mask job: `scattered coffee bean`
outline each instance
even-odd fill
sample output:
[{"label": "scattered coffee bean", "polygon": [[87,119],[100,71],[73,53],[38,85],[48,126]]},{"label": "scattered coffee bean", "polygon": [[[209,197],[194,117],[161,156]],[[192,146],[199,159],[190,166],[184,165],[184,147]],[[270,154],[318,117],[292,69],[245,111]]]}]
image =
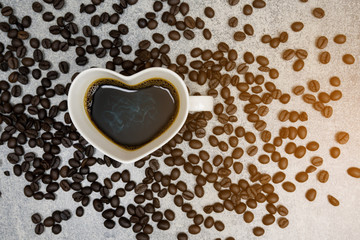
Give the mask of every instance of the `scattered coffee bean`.
[{"label": "scattered coffee bean", "polygon": [[347,169],[347,173],[351,176],[355,178],[360,178],[360,168],[355,167],[351,167]]}]

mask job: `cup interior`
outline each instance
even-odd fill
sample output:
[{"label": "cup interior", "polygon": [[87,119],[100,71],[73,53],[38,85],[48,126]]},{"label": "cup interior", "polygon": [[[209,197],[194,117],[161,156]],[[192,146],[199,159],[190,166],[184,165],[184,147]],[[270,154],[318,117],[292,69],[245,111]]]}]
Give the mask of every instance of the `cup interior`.
[{"label": "cup interior", "polygon": [[[149,68],[131,76],[124,76],[116,72],[107,69],[97,68],[93,68],[81,72],[74,80],[71,85],[69,92],[68,101],[69,113],[73,123],[77,129],[88,142],[108,156],[120,162],[133,162],[146,156],[159,148],[167,142],[178,132],[185,122],[188,112],[189,96],[186,86],[182,79],[175,73],[165,68]],[[136,85],[149,79],[158,78],[164,79],[170,82],[176,89],[179,95],[179,108],[177,116],[168,129],[165,130],[161,135],[142,146],[134,150],[128,150],[121,147],[112,141],[106,138],[93,124],[86,111],[85,100],[88,89],[97,79],[107,78],[117,80],[129,85]]]}]

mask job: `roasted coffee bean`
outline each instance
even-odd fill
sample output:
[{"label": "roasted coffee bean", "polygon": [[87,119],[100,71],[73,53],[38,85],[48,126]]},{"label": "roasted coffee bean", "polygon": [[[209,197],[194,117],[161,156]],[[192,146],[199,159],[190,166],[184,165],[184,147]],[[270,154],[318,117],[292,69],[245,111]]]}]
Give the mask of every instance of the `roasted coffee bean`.
[{"label": "roasted coffee bean", "polygon": [[302,30],[304,26],[305,25],[301,22],[295,22],[291,25],[291,29],[295,32],[298,32]]},{"label": "roasted coffee bean", "polygon": [[248,223],[252,222],[254,218],[254,214],[252,212],[248,211],[247,211],[243,214],[243,218],[246,223]]},{"label": "roasted coffee bean", "polygon": [[251,6],[247,4],[245,6],[244,4],[243,10],[243,14],[246,15],[251,15],[253,11],[253,10],[252,6]]},{"label": "roasted coffee bean", "polygon": [[209,7],[206,7],[204,10],[205,17],[206,16],[209,18],[213,18],[215,16],[215,12],[213,8]]},{"label": "roasted coffee bean", "polygon": [[291,60],[295,55],[295,50],[291,49],[288,49],[284,51],[282,55],[282,58],[285,60]]},{"label": "roasted coffee bean", "polygon": [[36,213],[32,215],[31,218],[32,222],[35,224],[36,224],[40,223],[42,219],[39,213]]},{"label": "roasted coffee bean", "polygon": [[308,190],[305,195],[308,201],[314,201],[316,197],[317,193],[315,189],[312,188]]},{"label": "roasted coffee bean", "polygon": [[235,41],[244,41],[246,38],[246,36],[244,32],[238,31],[234,33],[233,37]]},{"label": "roasted coffee bean", "polygon": [[214,226],[217,231],[222,231],[226,228],[225,227],[224,223],[218,220],[214,222]]},{"label": "roasted coffee bean", "polygon": [[329,173],[325,170],[322,170],[318,172],[317,177],[318,181],[322,183],[326,183],[327,182],[329,177]]},{"label": "roasted coffee bean", "polygon": [[318,38],[316,42],[316,44],[317,48],[322,49],[323,49],[327,46],[328,42],[328,39],[324,36],[322,36]]},{"label": "roasted coffee bean", "polygon": [[334,40],[334,42],[338,44],[342,44],[346,42],[346,36],[342,34],[339,34],[335,36],[333,40]]},{"label": "roasted coffee bean", "polygon": [[351,167],[347,169],[347,173],[352,177],[356,178],[360,178],[360,168],[355,167]]},{"label": "roasted coffee bean", "polygon": [[340,155],[340,149],[337,147],[334,147],[330,148],[330,156],[333,158],[338,158]]},{"label": "roasted coffee bean", "polygon": [[252,26],[253,25],[247,24],[245,24],[243,28],[244,31],[246,35],[251,36],[253,36],[254,32],[254,30]]},{"label": "roasted coffee bean", "polygon": [[296,190],[296,186],[291,182],[284,182],[282,185],[283,189],[288,192],[294,192]]},{"label": "roasted coffee bean", "polygon": [[238,23],[238,18],[234,17],[231,17],[228,21],[228,23],[229,27],[233,27],[231,28],[237,27]]},{"label": "roasted coffee bean", "polygon": [[278,224],[280,228],[286,228],[288,226],[289,222],[289,221],[288,219],[284,217],[280,217],[279,219],[278,217]]},{"label": "roasted coffee bean", "polygon": [[324,64],[328,64],[330,62],[331,58],[331,56],[329,52],[325,51],[326,52],[321,52],[319,55],[319,59],[320,63]]},{"label": "roasted coffee bean", "polygon": [[354,63],[355,62],[355,58],[350,54],[345,54],[342,59],[344,60],[342,61],[346,64],[350,65]]},{"label": "roasted coffee bean", "polygon": [[326,196],[328,197],[328,199],[329,203],[333,205],[334,206],[339,206],[340,204],[340,203],[336,198],[331,195]]},{"label": "roasted coffee bean", "polygon": [[42,234],[44,231],[45,230],[44,225],[43,223],[38,223],[35,227],[35,233],[38,235]]},{"label": "roasted coffee bean", "polygon": [[320,19],[324,17],[325,15],[325,11],[321,8],[314,8],[312,12],[313,16]]},{"label": "roasted coffee bean", "polygon": [[297,72],[302,70],[304,66],[304,61],[301,59],[299,59],[295,61],[293,65],[293,70]]},{"label": "roasted coffee bean", "polygon": [[254,227],[253,230],[253,234],[258,237],[258,236],[262,236],[265,232],[265,230],[261,227]]},{"label": "roasted coffee bean", "polygon": [[340,144],[346,144],[348,142],[349,138],[349,134],[347,132],[341,131],[337,133],[336,136],[336,141]]},{"label": "roasted coffee bean", "polygon": [[318,150],[319,146],[319,143],[315,142],[316,141],[313,141],[309,142],[306,146],[306,148],[310,151],[314,151]]},{"label": "roasted coffee bean", "polygon": [[297,181],[301,183],[302,183],[308,180],[308,174],[305,172],[300,172],[296,174],[295,179]]}]

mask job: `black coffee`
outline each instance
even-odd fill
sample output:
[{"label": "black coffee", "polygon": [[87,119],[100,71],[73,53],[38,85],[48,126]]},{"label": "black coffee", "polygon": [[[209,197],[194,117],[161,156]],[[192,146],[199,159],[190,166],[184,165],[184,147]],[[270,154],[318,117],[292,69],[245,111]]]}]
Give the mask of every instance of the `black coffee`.
[{"label": "black coffee", "polygon": [[179,104],[179,96],[174,86],[167,81],[162,79],[151,79],[134,86],[127,85],[116,80],[108,79],[99,79],[90,86],[87,92],[85,100],[85,105],[90,118],[96,127],[107,137],[117,144],[129,150],[137,149],[162,134],[173,122],[178,112]]}]

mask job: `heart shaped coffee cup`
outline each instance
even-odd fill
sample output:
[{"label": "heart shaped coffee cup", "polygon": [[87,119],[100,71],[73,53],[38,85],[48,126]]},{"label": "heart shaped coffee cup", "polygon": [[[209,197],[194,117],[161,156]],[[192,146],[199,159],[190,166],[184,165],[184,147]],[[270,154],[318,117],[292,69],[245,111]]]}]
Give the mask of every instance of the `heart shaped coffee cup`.
[{"label": "heart shaped coffee cup", "polygon": [[[213,107],[213,98],[210,96],[189,96],[187,88],[183,80],[177,74],[170,70],[164,68],[154,67],[142,71],[131,76],[124,76],[116,72],[107,69],[97,68],[91,68],[80,73],[73,81],[69,90],[68,101],[69,114],[73,123],[79,132],[88,142],[108,156],[120,162],[127,163],[133,162],[141,159],[161,147],[177,134],[183,125],[187,117],[189,111],[211,111]],[[178,111],[170,126],[155,138],[138,148],[130,150],[122,147],[106,136],[95,126],[90,117],[85,103],[89,88],[99,79],[111,79],[117,81],[126,86],[135,86],[150,80],[151,79],[163,79],[172,84],[178,93]]]}]

